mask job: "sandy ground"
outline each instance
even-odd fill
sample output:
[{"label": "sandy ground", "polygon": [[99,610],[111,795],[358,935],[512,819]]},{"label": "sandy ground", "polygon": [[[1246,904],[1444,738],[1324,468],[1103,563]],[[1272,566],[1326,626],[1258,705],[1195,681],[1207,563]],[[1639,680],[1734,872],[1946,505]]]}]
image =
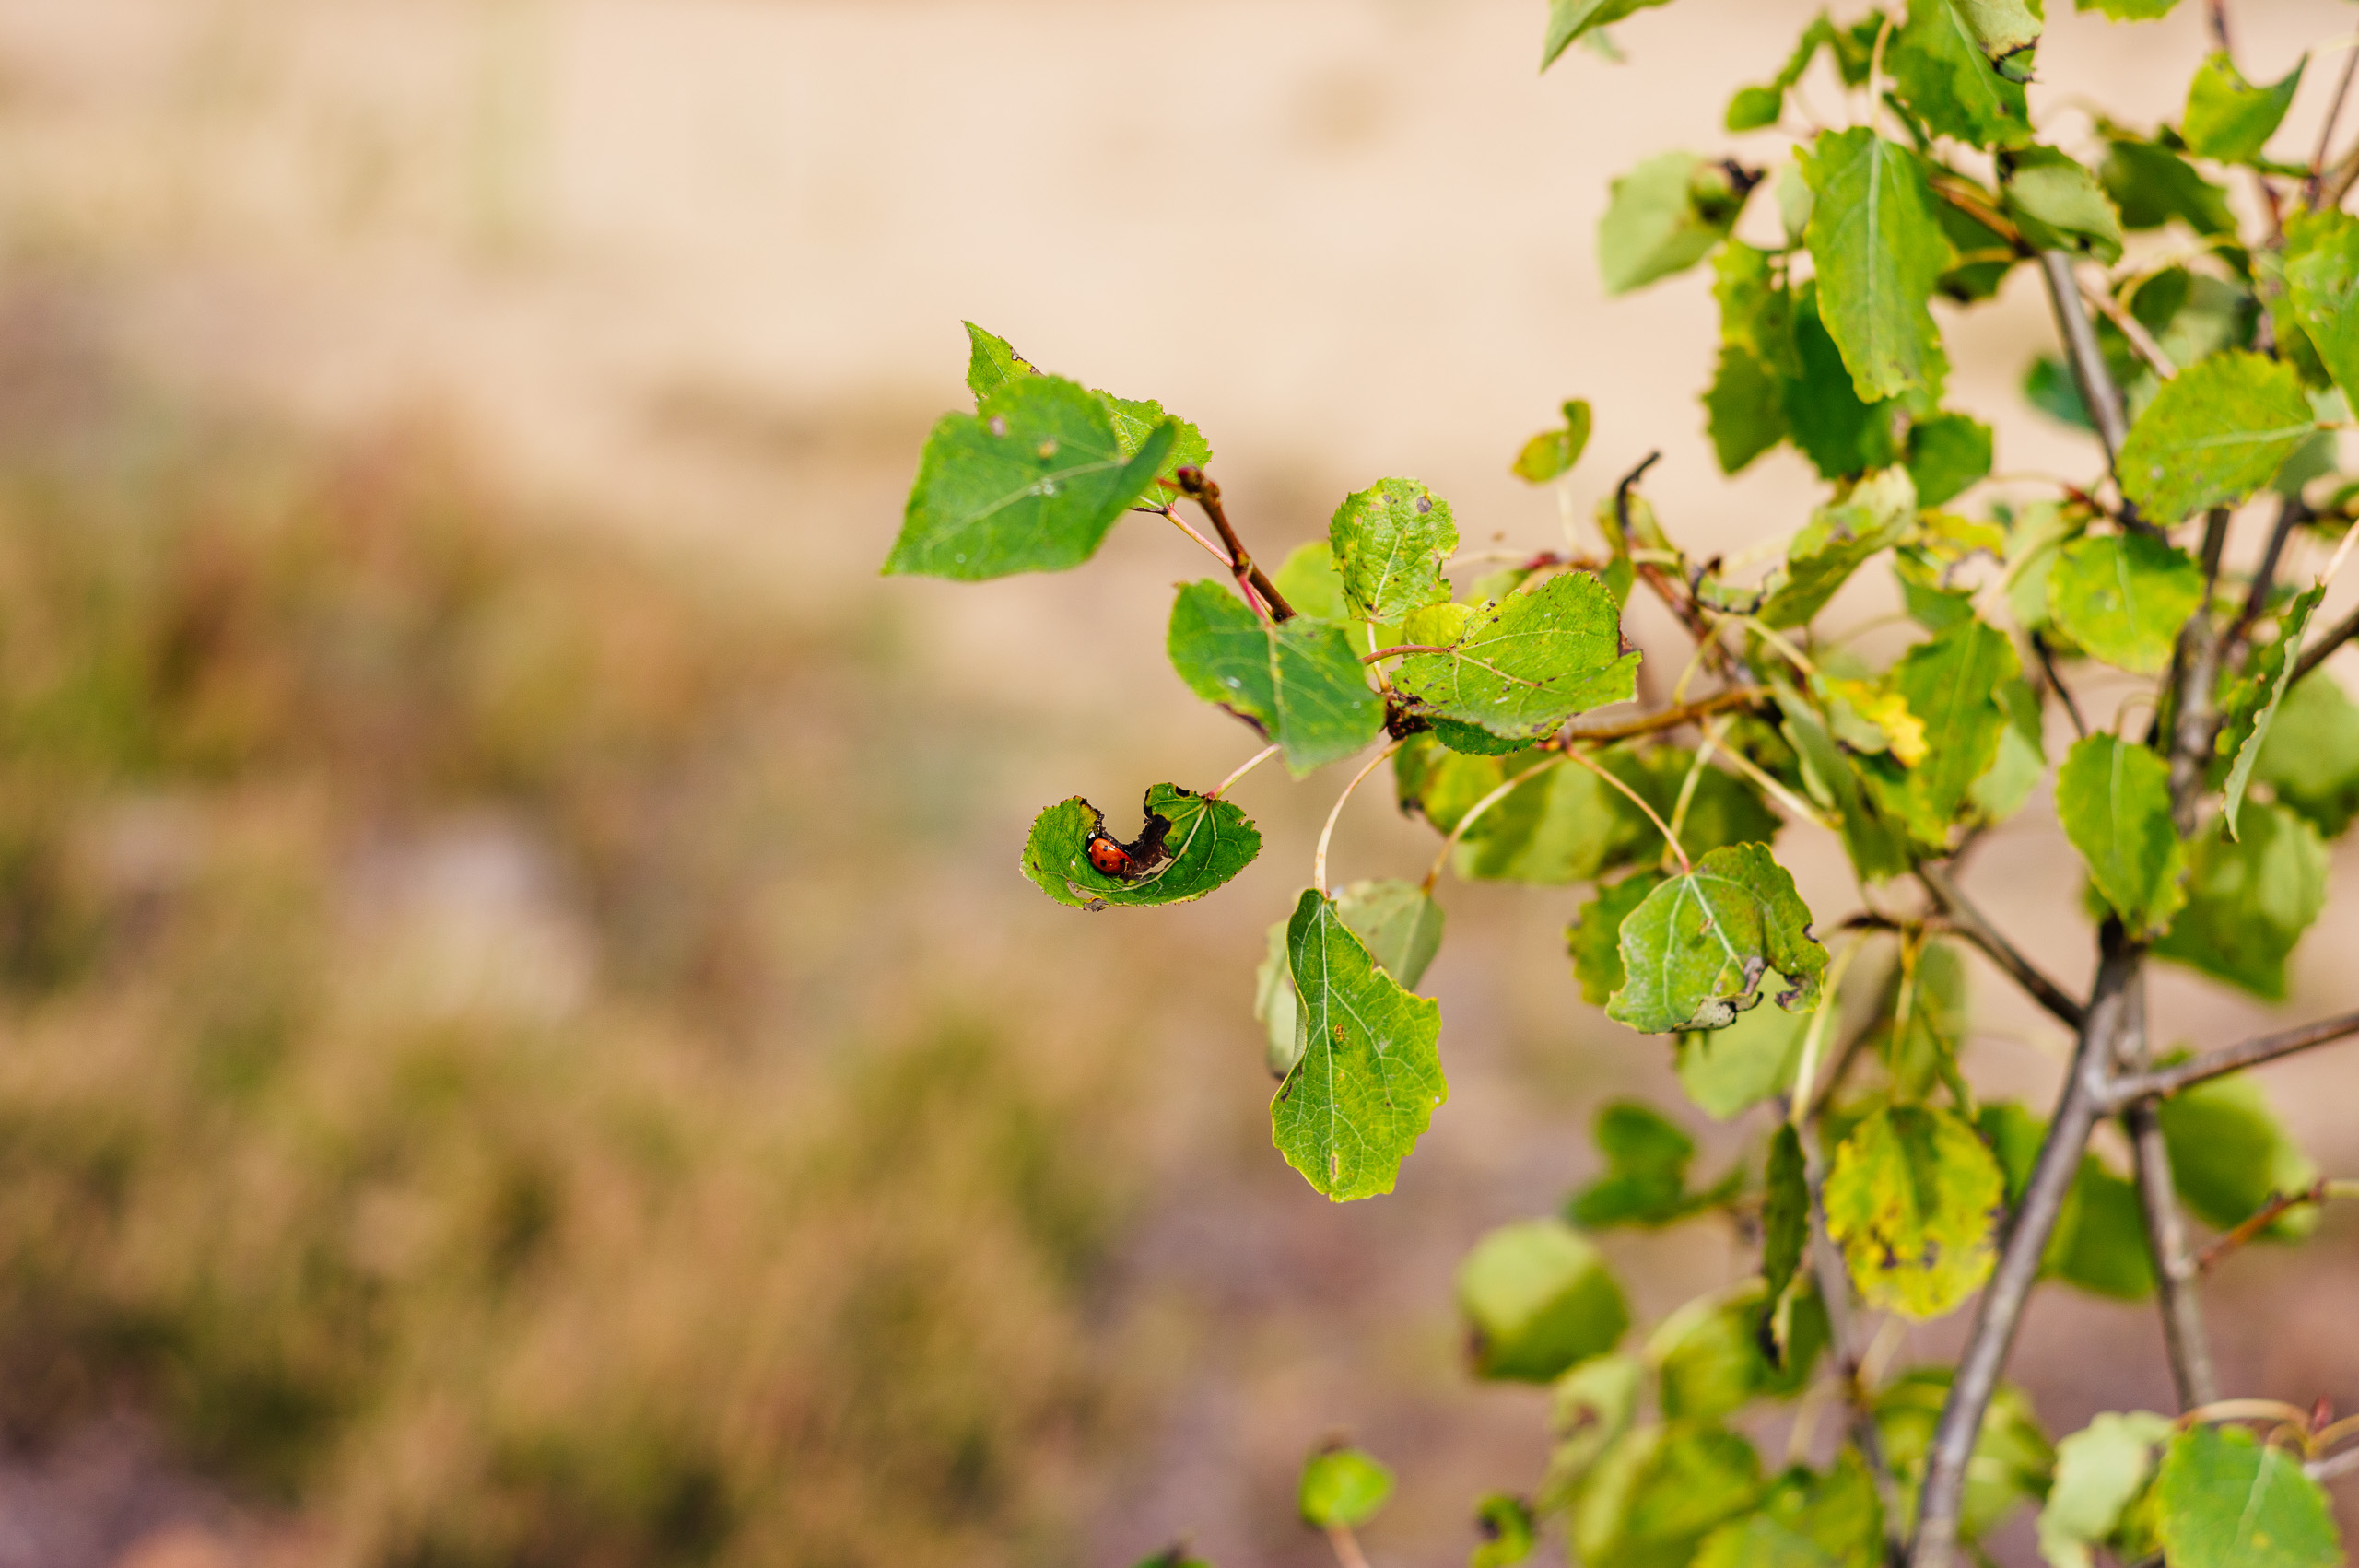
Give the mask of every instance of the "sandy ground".
[{"label": "sandy ground", "polygon": [[[1647,450],[1667,453],[1650,486],[1668,523],[1697,545],[1738,545],[1798,524],[1813,487],[1790,456],[1723,481],[1700,432],[1713,324],[1701,276],[1605,300],[1591,252],[1606,177],[1666,146],[1717,149],[1728,91],[1772,68],[1814,6],[1777,0],[1687,0],[1619,28],[1627,66],[1579,53],[1536,77],[1536,0],[0,0],[0,212],[11,267],[101,279],[120,301],[123,345],[163,379],[339,428],[424,407],[472,432],[514,483],[698,562],[797,616],[891,626],[927,677],[1031,713],[1052,743],[992,769],[1007,830],[1059,793],[1123,797],[1145,777],[1215,778],[1243,750],[1225,720],[1187,705],[1159,663],[1161,593],[1203,565],[1176,536],[1132,524],[1092,573],[970,589],[874,579],[926,423],[961,398],[962,318],[993,326],[1040,364],[1183,412],[1206,428],[1243,524],[1266,553],[1319,532],[1339,495],[1384,474],[1414,474],[1452,497],[1468,536],[1551,543],[1558,504],[1509,477],[1506,460],[1568,394],[1599,403],[1598,436],[1573,485],[1579,510]],[[1474,888],[1452,899],[1460,940],[1438,966],[1455,1094],[1395,1199],[1335,1211],[1311,1200],[1257,1143],[1250,1030],[1200,1046],[1215,1069],[1172,1072],[1161,1193],[1127,1264],[1181,1380],[1158,1423],[1093,1481],[1092,1561],[1123,1561],[1184,1527],[1224,1563],[1318,1560],[1284,1517],[1293,1457],[1332,1424],[1402,1457],[1411,1479],[1379,1556],[1436,1562],[1463,1549],[1466,1497],[1528,1479],[1540,1407],[1460,1383],[1446,1310],[1448,1271],[1476,1225],[1546,1208],[1590,1161],[1579,1129],[1599,1098],[1665,1082],[1661,1063],[1579,1006],[1556,973],[1566,899]],[[2257,1258],[2218,1293],[2224,1358],[2240,1389],[2359,1406],[2359,1360],[2330,1267],[2359,1259],[2346,1224],[2304,1261]],[[2036,1314],[2025,1373],[2059,1431],[2096,1410],[2165,1398],[2146,1314],[2058,1300]],[[2002,470],[2089,475],[2093,449],[2025,412],[2011,389],[2049,328],[2023,278],[1955,342],[1954,402],[1999,427]],[[2041,68],[2139,122],[2163,115],[2201,43],[2195,17],[2113,29],[2056,3]],[[1326,791],[1257,777],[1246,802],[1273,827],[1273,850],[1230,897],[1173,918],[1236,959],[1209,983],[1244,991],[1262,927],[1297,883]],[[2051,830],[2025,825],[1995,837],[1969,880],[2062,976],[2087,973],[2067,852]],[[2330,1169],[2359,1169],[2344,1069],[2306,1060],[2276,1071],[2274,1094]],[[2257,80],[2353,24],[2337,0],[2245,6],[2237,48]],[[1746,1266],[1723,1242],[1618,1242],[1658,1311]],[[1992,995],[1982,1064],[1997,1082],[2044,1094],[2057,1037],[2013,999]],[[2289,1017],[2351,1003],[2359,917],[2346,907],[2309,938]],[[1071,946],[1077,973],[1119,966],[1144,927],[1049,919],[1010,875],[1006,919]],[[2248,1030],[2257,1010],[2199,981],[2164,977],[2156,1012],[2197,1041]],[[1420,847],[1372,808],[1347,822],[1337,852],[1353,875],[1406,868]],[[1848,881],[1824,848],[1796,848],[1813,904],[1846,907]],[[2306,147],[2323,92],[2298,100],[2286,141]],[[2067,129],[2075,111],[2060,88],[2035,103]],[[1862,621],[1881,608],[1872,585],[1845,603]]]}]

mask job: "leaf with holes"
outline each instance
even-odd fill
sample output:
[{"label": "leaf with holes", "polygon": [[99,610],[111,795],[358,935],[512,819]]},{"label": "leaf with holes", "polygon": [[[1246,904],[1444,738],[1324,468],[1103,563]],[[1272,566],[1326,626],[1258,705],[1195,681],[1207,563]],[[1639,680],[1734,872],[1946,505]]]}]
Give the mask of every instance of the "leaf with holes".
[{"label": "leaf with holes", "polygon": [[1057,902],[1078,907],[1160,906],[1202,898],[1232,879],[1258,855],[1262,838],[1252,822],[1233,803],[1199,795],[1168,783],[1151,787],[1144,799],[1145,830],[1132,847],[1134,870],[1123,875],[1108,875],[1091,862],[1089,842],[1105,835],[1104,814],[1078,796],[1045,810],[1034,822],[1023,856],[1025,874]]},{"label": "leaf with holes", "polygon": [[1789,983],[1776,1000],[1790,1012],[1813,1006],[1827,954],[1810,935],[1811,915],[1789,875],[1763,844],[1743,844],[1719,848],[1655,887],[1621,925],[1620,948],[1626,980],[1609,1003],[1608,1015],[1646,1034],[1723,1027],[1761,1000],[1760,982],[1772,970]]},{"label": "leaf with holes", "polygon": [[1339,1203],[1391,1191],[1401,1165],[1448,1094],[1438,1056],[1438,1004],[1408,992],[1379,968],[1334,904],[1316,890],[1305,890],[1287,930],[1289,965],[1306,1020],[1306,1052],[1280,1088],[1272,1106],[1273,1141],[1281,1153],[1321,1193]]},{"label": "leaf with holes", "polygon": [[1423,716],[1458,720],[1502,737],[1530,740],[1544,735],[1576,714],[1634,696],[1639,653],[1622,651],[1619,605],[1611,589],[1593,574],[1566,571],[1474,613],[1445,650],[1405,657],[1393,680],[1396,690]]}]

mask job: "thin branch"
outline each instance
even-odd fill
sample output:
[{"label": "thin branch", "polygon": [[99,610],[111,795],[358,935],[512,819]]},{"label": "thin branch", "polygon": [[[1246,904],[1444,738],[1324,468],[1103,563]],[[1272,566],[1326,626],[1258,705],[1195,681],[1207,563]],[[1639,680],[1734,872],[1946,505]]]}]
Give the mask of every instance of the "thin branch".
[{"label": "thin branch", "polygon": [[1955,931],[1975,946],[2051,1014],[2077,1031],[2086,1022],[2083,1005],[2032,963],[1965,895],[1944,867],[1925,861],[1917,868],[1918,878],[1950,919]]},{"label": "thin branch", "polygon": [[2075,731],[2077,738],[2085,738],[2090,731],[2072,692],[2064,684],[2055,663],[2052,649],[2040,631],[2033,631],[2029,638],[2048,686],[2060,698]]},{"label": "thin branch", "polygon": [[2297,1208],[2326,1203],[2331,1199],[2359,1196],[2359,1183],[2319,1178],[2308,1188],[2293,1193],[2275,1193],[2259,1211],[2206,1246],[2195,1261],[2197,1270],[2207,1273],[2230,1254],[2253,1241],[2280,1217]]},{"label": "thin branch", "polygon": [[1751,708],[1769,700],[1770,691],[1765,686],[1746,685],[1731,688],[1709,696],[1653,713],[1592,726],[1568,727],[1544,744],[1553,747],[1573,744],[1618,741],[1675,728],[1734,709]]},{"label": "thin branch", "polygon": [[2141,964],[2142,950],[2122,939],[2118,923],[2109,921],[2105,931],[2104,954],[2062,1092],[2021,1203],[2012,1218],[1995,1271],[1978,1300],[1969,1337],[1931,1445],[1909,1562],[1912,1568],[1949,1568],[1955,1557],[1968,1466],[1985,1415],[1998,1386],[2050,1237],[2072,1185],[2105,1097],[2105,1079],[2129,1012],[2129,989]]},{"label": "thin branch", "polygon": [[[2154,1102],[2142,1102],[2129,1107],[2122,1119],[2132,1152],[2134,1178],[2149,1254],[2157,1281],[2157,1301],[2165,1339],[2165,1356],[2181,1411],[2216,1401],[2219,1394],[2194,1267],[2189,1256],[2184,1219],[2177,1199],[2170,1153]],[[2125,1036],[2119,1065],[2143,1070],[2150,1053],[2143,975],[2133,982],[2130,996],[2130,1027]]]},{"label": "thin branch", "polygon": [[2354,182],[2359,181],[2359,142],[2355,142],[2328,170],[2319,187],[2316,210],[2328,211],[2339,208]]},{"label": "thin branch", "polygon": [[2160,379],[2166,381],[2176,378],[2179,369],[2142,323],[2103,290],[2082,283],[2080,290],[2084,300],[2105,314]]},{"label": "thin branch", "polygon": [[1340,1568],[1370,1568],[1367,1560],[1361,1549],[1353,1531],[1347,1527],[1339,1524],[1327,1527],[1326,1534]]},{"label": "thin branch", "polygon": [[2174,822],[2180,838],[2192,838],[2217,724],[2214,696],[2220,648],[2212,608],[2231,517],[2230,509],[2223,506],[2208,512],[2202,548],[2204,588],[2202,599],[2182,629],[2173,658],[2175,716],[2167,755]]},{"label": "thin branch", "polygon": [[2353,80],[2354,71],[2359,71],[2359,49],[2346,50],[2345,64],[2321,125],[2306,187],[2306,199],[2314,209],[2318,205],[2332,136]]},{"label": "thin branch", "polygon": [[2168,1097],[2201,1082],[2359,1035],[2359,1012],[2351,1012],[2205,1054],[2177,1064],[2118,1078],[2108,1087],[2107,1107],[2118,1109],[2142,1099]]},{"label": "thin branch", "polygon": [[1267,606],[1272,618],[1281,622],[1292,618],[1296,613],[1260,568],[1254,564],[1226,515],[1219,486],[1197,468],[1185,465],[1175,472],[1175,479],[1182,492],[1200,504],[1228,552],[1231,570],[1249,599],[1256,595]]},{"label": "thin branch", "polygon": [[2342,646],[2359,635],[2359,608],[2354,610],[2316,638],[2306,642],[2289,682],[2297,682],[2314,671]]},{"label": "thin branch", "polygon": [[2232,647],[2241,639],[2266,606],[2285,546],[2295,529],[2315,516],[2297,494],[2283,497],[2264,554],[2252,577],[2245,603],[2224,640]]},{"label": "thin branch", "polygon": [[2121,397],[2104,361],[2093,324],[2083,303],[2071,256],[2061,251],[2041,251],[2038,258],[2051,305],[2076,385],[2106,451],[2108,468],[2113,467],[2128,430]]}]

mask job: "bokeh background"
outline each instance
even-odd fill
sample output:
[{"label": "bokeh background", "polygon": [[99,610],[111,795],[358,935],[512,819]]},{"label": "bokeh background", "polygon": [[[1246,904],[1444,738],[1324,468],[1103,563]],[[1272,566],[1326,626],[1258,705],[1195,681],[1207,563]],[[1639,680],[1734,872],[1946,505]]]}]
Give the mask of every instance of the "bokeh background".
[{"label": "bokeh background", "polygon": [[[1685,0],[1616,29],[1627,65],[1579,52],[1538,78],[1536,0],[0,0],[0,1566],[1125,1564],[1183,1531],[1224,1567],[1324,1562],[1290,1506],[1300,1454],[1346,1428],[1404,1478],[1367,1545],[1381,1565],[1460,1561],[1474,1495],[1537,1478],[1545,1400],[1465,1378],[1448,1282],[1482,1227],[1550,1209],[1593,1168],[1588,1117],[1618,1094],[1672,1094],[1664,1052],[1582,1006],[1561,955],[1571,894],[1453,886],[1438,993],[1453,1096],[1390,1199],[1330,1208],[1270,1152],[1251,983],[1264,925],[1291,903],[1336,778],[1240,786],[1269,848],[1219,898],[1164,913],[1086,916],[1043,900],[1015,867],[1029,815],[1071,792],[1119,803],[1159,778],[1209,785],[1252,748],[1230,720],[1190,701],[1159,656],[1168,585],[1204,568],[1174,532],[1129,522],[1089,571],[972,588],[876,577],[926,427],[961,400],[967,318],[1044,365],[1199,421],[1243,530],[1265,556],[1317,535],[1346,490],[1407,473],[1452,497],[1470,544],[1553,544],[1565,513],[1506,466],[1567,395],[1599,405],[1573,516],[1649,449],[1664,520],[1692,544],[1738,546],[1794,526],[1814,488],[1790,456],[1724,482],[1700,433],[1714,327],[1703,276],[1607,302],[1591,253],[1607,178],[1663,147],[1718,148],[1728,91],[1771,72],[1814,6],[1793,0]],[[2359,1408],[2359,1223],[2332,1214],[2306,1249],[2239,1255],[2212,1294],[2234,1390]],[[2053,1432],[2168,1397],[2150,1312],[2060,1297],[2036,1308],[2017,1367]],[[2068,137],[2084,94],[2140,124],[2168,116],[2202,45],[2197,16],[2111,29],[2053,0],[2036,110]],[[1955,403],[1999,427],[2001,469],[2090,475],[2095,449],[2025,409],[2014,382],[2050,332],[2028,277],[1954,339]],[[2060,975],[2086,976],[2072,858],[2036,808],[1980,850],[1967,881]],[[1735,1236],[1708,1226],[1610,1242],[1648,1316],[1750,1270]],[[2359,1071],[2322,1056],[2270,1070],[2270,1094],[2330,1173],[2359,1175]],[[2046,1021],[1989,985],[1974,1050],[1988,1082],[2045,1096],[2064,1042]],[[2236,45],[2255,80],[2355,25],[2341,0],[2246,0]],[[2353,1004],[2359,903],[2330,912],[2299,954],[2288,1018]],[[1338,834],[1340,875],[1414,874],[1431,848],[1368,790]],[[2166,975],[2154,1003],[2175,1037],[2220,1043],[2265,1021],[2248,1001]],[[1840,865],[1800,829],[1790,852],[1823,914],[1849,907]],[[2330,80],[2309,82],[2283,135],[2306,151]],[[1747,1136],[1690,1117],[1716,1165]],[[1944,1323],[1913,1332],[1900,1363],[1954,1344]],[[1837,607],[1865,622],[1886,606],[1872,581]]]}]

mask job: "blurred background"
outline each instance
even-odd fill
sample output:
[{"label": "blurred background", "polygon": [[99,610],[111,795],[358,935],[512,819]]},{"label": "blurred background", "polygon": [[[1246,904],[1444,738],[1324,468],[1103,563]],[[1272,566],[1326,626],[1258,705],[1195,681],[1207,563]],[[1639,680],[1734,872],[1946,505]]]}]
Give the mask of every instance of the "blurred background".
[{"label": "blurred background", "polygon": [[[1555,544],[1560,503],[1507,471],[1566,396],[1597,402],[1598,437],[1570,486],[1576,516],[1649,449],[1664,521],[1692,546],[1742,545],[1796,525],[1816,488],[1790,454],[1722,481],[1700,429],[1715,329],[1703,275],[1608,303],[1591,248],[1608,178],[1667,146],[1717,150],[1729,90],[1770,75],[1815,6],[1794,0],[1685,0],[1615,29],[1627,65],[1580,50],[1542,79],[1532,0],[0,0],[0,1567],[1126,1564],[1185,1531],[1223,1568],[1327,1561],[1292,1515],[1299,1456],[1346,1428],[1404,1478],[1367,1544],[1381,1565],[1461,1561],[1474,1496],[1537,1479],[1545,1395],[1477,1387],[1462,1373],[1449,1278],[1480,1229],[1548,1209],[1594,1168],[1588,1118],[1619,1094],[1676,1102],[1665,1050],[1583,1007],[1562,956],[1574,893],[1456,885],[1436,969],[1452,1097],[1390,1199],[1331,1208],[1270,1151],[1251,972],[1341,778],[1240,785],[1269,848],[1232,889],[1172,912],[1086,916],[1043,899],[1015,869],[1030,815],[1072,792],[1122,807],[1157,778],[1209,786],[1254,748],[1234,722],[1191,701],[1160,657],[1168,586],[1203,568],[1176,532],[1133,521],[1089,571],[974,588],[875,577],[931,420],[964,401],[965,318],[1008,336],[1036,363],[1199,421],[1245,536],[1267,556],[1318,534],[1345,491],[1404,473],[1451,497],[1470,545]],[[2212,1294],[2233,1391],[2359,1408],[2359,1223],[2332,1213],[2306,1248],[2239,1254]],[[2036,1308],[2017,1366],[2052,1432],[2169,1398],[2151,1310],[2057,1296]],[[2202,44],[2197,14],[2114,29],[2053,1],[2035,111],[2065,125],[2086,93],[2136,124],[2172,115]],[[1955,403],[1999,427],[2001,470],[2092,474],[2094,447],[2026,411],[2014,384],[2051,333],[2028,276],[1954,338]],[[1967,880],[2059,974],[2086,977],[2075,863],[2036,806],[1982,849]],[[1610,1241],[1647,1317],[1752,1269],[1733,1235],[1706,1226]],[[2323,1055],[2270,1070],[2270,1095],[2331,1175],[2359,1175],[2358,1066]],[[2062,1038],[1992,984],[1975,1047],[1986,1082],[2047,1095]],[[2236,45],[2256,81],[2354,25],[2341,0],[2248,0]],[[2298,954],[2288,1019],[2353,1004],[2359,901],[2345,900]],[[1339,876],[1415,874],[1432,848],[1367,790],[1338,834]],[[2220,1044],[2267,1021],[2249,1001],[2171,974],[2154,1001],[2177,1037]],[[1823,917],[1853,899],[1838,860],[1798,829],[1790,853]],[[2283,135],[2306,150],[2332,76],[2317,70]],[[1711,1169],[1744,1143],[1688,1110]],[[1958,1325],[1917,1329],[1900,1359],[1945,1353]],[[1881,579],[1838,607],[1866,620],[1885,607]]]}]

